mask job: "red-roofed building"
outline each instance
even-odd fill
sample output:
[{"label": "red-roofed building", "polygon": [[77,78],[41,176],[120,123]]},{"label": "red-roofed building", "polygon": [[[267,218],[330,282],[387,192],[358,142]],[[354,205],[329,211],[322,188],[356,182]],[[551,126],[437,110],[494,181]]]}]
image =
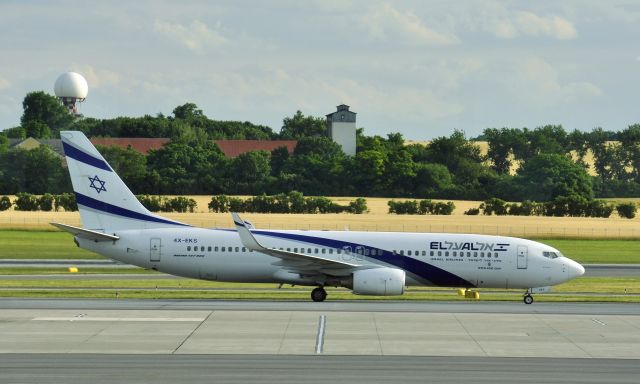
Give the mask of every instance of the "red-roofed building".
[{"label": "red-roofed building", "polygon": [[170,138],[90,138],[91,144],[105,146],[117,146],[126,149],[130,146],[139,153],[147,154],[152,149],[160,149],[166,143],[170,142]]},{"label": "red-roofed building", "polygon": [[[289,153],[292,154],[297,144],[297,140],[276,140],[272,141],[266,140],[213,140],[227,157],[236,157],[243,153],[260,150],[271,151],[282,146],[286,147]],[[171,141],[169,138],[93,138],[89,140],[95,145],[108,146],[116,146],[125,149],[130,146],[138,152],[146,154],[152,149],[160,149],[165,144]]]},{"label": "red-roofed building", "polygon": [[227,157],[236,157],[243,153],[261,150],[270,151],[283,146],[287,148],[289,154],[292,154],[297,144],[297,140],[276,140],[272,141],[264,140],[213,140]]}]

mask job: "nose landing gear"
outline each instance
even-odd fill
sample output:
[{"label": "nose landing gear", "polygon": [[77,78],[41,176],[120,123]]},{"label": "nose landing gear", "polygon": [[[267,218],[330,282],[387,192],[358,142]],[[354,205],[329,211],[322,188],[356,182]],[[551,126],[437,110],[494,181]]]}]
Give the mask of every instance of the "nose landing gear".
[{"label": "nose landing gear", "polygon": [[326,299],[327,295],[327,293],[325,289],[321,286],[312,290],[311,295],[311,299],[315,302],[322,302]]},{"label": "nose landing gear", "polygon": [[528,291],[523,297],[523,302],[528,305],[532,304],[534,300],[534,299]]}]

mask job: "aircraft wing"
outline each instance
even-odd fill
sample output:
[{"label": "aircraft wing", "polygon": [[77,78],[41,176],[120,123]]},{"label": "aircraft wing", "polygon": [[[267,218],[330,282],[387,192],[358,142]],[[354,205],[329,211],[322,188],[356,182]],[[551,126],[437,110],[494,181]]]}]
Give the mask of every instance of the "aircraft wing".
[{"label": "aircraft wing", "polygon": [[72,234],[80,238],[96,241],[115,241],[120,238],[117,236],[104,233],[87,229],[77,227],[59,223],[49,223],[56,227]]},{"label": "aircraft wing", "polygon": [[249,249],[283,259],[283,266],[288,266],[297,270],[320,271],[320,270],[327,271],[333,269],[352,269],[360,265],[307,254],[287,251],[274,248],[269,248],[264,246],[259,243],[245,223],[235,211],[232,216],[243,245]]}]

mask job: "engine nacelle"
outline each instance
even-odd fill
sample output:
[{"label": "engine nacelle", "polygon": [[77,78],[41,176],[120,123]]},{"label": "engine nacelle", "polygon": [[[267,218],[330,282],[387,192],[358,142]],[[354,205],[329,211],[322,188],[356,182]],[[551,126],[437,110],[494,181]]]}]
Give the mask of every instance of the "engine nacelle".
[{"label": "engine nacelle", "polygon": [[405,281],[405,273],[403,270],[392,268],[380,267],[382,268],[375,268],[362,270],[358,270],[353,273],[353,293],[363,295],[374,295],[383,296],[402,295],[404,291]]}]

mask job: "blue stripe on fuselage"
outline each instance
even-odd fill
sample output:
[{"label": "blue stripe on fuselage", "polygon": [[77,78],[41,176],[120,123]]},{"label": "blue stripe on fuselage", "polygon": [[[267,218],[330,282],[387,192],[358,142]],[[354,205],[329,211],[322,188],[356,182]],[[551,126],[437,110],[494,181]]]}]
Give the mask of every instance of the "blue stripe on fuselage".
[{"label": "blue stripe on fuselage", "polygon": [[145,221],[161,223],[189,227],[189,225],[169,220],[159,217],[152,216],[122,208],[87,196],[77,192],[75,192],[77,205],[80,205],[107,213],[128,218]]},{"label": "blue stripe on fuselage", "polygon": [[360,244],[345,241],[312,236],[278,232],[258,230],[251,230],[254,234],[287,239],[320,245],[333,248],[340,249],[347,246],[352,248],[361,247],[383,251],[381,256],[378,251],[374,256],[370,251],[368,257],[402,269],[416,276],[429,281],[438,286],[455,287],[474,287],[475,285],[464,279],[452,273],[422,261],[402,255],[397,254],[381,249]]},{"label": "blue stripe on fuselage", "polygon": [[112,170],[108,164],[104,161],[96,158],[64,142],[62,142],[65,155],[76,160],[95,167],[108,171],[112,172]]}]

